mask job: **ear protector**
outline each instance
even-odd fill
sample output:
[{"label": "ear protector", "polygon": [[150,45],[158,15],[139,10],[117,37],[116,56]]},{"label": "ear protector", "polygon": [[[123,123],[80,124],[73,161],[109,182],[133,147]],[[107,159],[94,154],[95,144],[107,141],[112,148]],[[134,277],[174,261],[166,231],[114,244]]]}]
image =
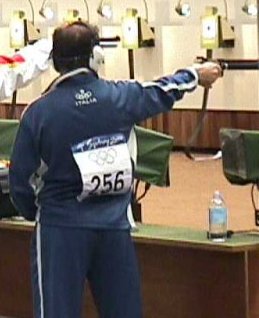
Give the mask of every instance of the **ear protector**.
[{"label": "ear protector", "polygon": [[104,64],[104,51],[101,46],[97,44],[98,45],[94,45],[92,49],[92,52],[89,59],[89,67],[97,73],[98,73],[99,69],[102,64]]},{"label": "ear protector", "polygon": [[[97,29],[93,28],[90,27],[92,34],[92,46],[91,44],[92,50],[90,51],[92,51],[89,58],[89,68],[93,70],[97,73],[98,73],[99,69],[102,64],[104,64],[104,51],[100,45],[99,42],[99,35]],[[83,24],[85,27],[89,29],[89,26],[85,24]]]}]

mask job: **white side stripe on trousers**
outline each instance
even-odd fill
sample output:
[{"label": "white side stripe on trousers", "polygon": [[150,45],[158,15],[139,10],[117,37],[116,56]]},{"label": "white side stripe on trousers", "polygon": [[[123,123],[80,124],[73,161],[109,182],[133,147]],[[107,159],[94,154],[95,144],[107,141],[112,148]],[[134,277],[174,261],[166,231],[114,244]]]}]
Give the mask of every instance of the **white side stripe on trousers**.
[{"label": "white side stripe on trousers", "polygon": [[42,275],[42,271],[41,252],[41,227],[39,223],[37,221],[36,228],[36,245],[37,261],[38,279],[39,292],[40,300],[40,317],[43,318],[44,318],[43,292]]}]

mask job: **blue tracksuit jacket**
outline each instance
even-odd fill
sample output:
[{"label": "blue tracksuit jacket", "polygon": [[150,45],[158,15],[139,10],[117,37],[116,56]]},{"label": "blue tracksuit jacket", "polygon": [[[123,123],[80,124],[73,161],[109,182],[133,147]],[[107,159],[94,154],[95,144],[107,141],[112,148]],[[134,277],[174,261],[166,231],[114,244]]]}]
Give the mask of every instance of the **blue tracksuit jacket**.
[{"label": "blue tracksuit jacket", "polygon": [[127,215],[127,210],[131,200],[131,191],[118,195],[89,196],[82,200],[77,200],[82,190],[82,179],[71,150],[71,146],[92,137],[108,135],[118,133],[123,134],[127,140],[134,124],[160,113],[170,111],[174,103],[182,98],[185,92],[193,91],[197,87],[198,77],[196,70],[190,69],[178,70],[175,74],[163,77],[155,81],[140,83],[136,81],[110,81],[102,79],[87,69],[80,69],[64,75],[56,80],[50,90],[28,107],[21,120],[11,158],[10,177],[10,193],[15,206],[27,220],[37,220],[43,224],[109,229],[126,229],[130,227]]}]

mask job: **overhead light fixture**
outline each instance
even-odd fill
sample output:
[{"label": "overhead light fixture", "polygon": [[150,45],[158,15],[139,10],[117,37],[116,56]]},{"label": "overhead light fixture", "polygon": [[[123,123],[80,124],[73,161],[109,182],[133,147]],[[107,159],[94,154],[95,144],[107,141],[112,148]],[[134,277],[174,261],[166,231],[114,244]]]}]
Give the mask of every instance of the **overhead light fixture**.
[{"label": "overhead light fixture", "polygon": [[[189,17],[191,13],[191,7],[188,1],[180,0],[179,0],[175,8],[175,10],[178,14],[178,15],[182,16]],[[227,20],[228,18],[228,14],[227,1],[225,0],[223,0],[225,11],[225,16]]]},{"label": "overhead light fixture", "polygon": [[257,16],[258,10],[258,9],[257,5],[255,1],[252,1],[246,0],[242,8],[242,11],[246,13],[248,15],[253,16]]},{"label": "overhead light fixture", "polygon": [[180,0],[179,0],[177,6],[176,5],[175,10],[178,14],[178,15],[187,17],[190,16],[191,12],[191,8],[189,3],[188,2],[184,2]]},{"label": "overhead light fixture", "polygon": [[54,14],[53,10],[50,5],[49,7],[47,4],[47,0],[44,0],[42,3],[41,7],[39,11],[40,17],[41,15],[44,19],[48,20],[52,20],[54,18]]},{"label": "overhead light fixture", "polygon": [[89,18],[89,8],[88,4],[86,0],[83,0],[84,4],[85,4],[86,12],[86,18],[89,23],[90,16]]},{"label": "overhead light fixture", "polygon": [[[50,20],[54,18],[54,12],[51,6],[49,5],[47,5],[48,0],[43,0],[39,13],[44,19]],[[80,15],[79,10],[72,8],[74,9],[68,9],[67,12],[66,17],[63,19],[68,22],[73,22],[83,18]],[[83,20],[89,21],[89,8],[88,4],[86,0],[83,0],[86,10],[86,18]]]},{"label": "overhead light fixture", "polygon": [[29,5],[31,10],[31,22],[34,26],[34,10],[31,0],[28,0]]},{"label": "overhead light fixture", "polygon": [[110,0],[101,0],[99,5],[97,9],[97,13],[101,16],[109,20],[111,20],[113,13],[111,2]]},{"label": "overhead light fixture", "polygon": [[[111,20],[113,14],[112,3],[111,5],[111,0],[101,0],[97,9],[97,13],[103,17],[109,20]],[[145,16],[146,14],[145,20],[148,21],[148,8],[146,0],[143,0],[143,3],[145,7]]]}]

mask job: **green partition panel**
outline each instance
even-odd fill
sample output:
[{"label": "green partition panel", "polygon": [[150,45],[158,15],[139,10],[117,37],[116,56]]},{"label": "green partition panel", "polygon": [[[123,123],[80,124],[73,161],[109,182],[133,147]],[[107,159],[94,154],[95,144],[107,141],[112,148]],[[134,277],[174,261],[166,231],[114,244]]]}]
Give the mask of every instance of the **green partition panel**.
[{"label": "green partition panel", "polygon": [[[168,185],[167,175],[169,167],[169,159],[173,144],[173,137],[148,129],[137,126],[136,125],[135,130],[137,141],[137,146],[138,150],[136,170],[136,178],[148,183],[159,186],[164,186]],[[11,154],[13,145],[19,124],[19,120],[0,120],[0,159],[9,159]]]},{"label": "green partition panel", "polygon": [[[168,176],[170,154],[173,146],[173,138],[164,134],[137,126],[135,128],[138,152],[135,177],[147,183],[159,186],[165,186],[169,185]],[[9,159],[11,155],[13,145],[19,124],[19,120],[0,120],[0,159]],[[14,215],[16,213],[11,204],[9,207],[9,197],[2,195],[0,199],[0,218],[9,215]],[[4,176],[0,176],[2,185],[4,184],[5,180]],[[4,191],[4,187],[1,187]]]},{"label": "green partition panel", "polygon": [[158,186],[168,186],[169,184],[168,178],[169,162],[170,154],[172,150],[174,141],[173,137],[148,129],[137,126],[136,125],[135,129],[137,140],[137,150],[138,148],[136,171],[136,178],[148,183]]},{"label": "green partition panel", "polygon": [[232,129],[227,129],[225,128],[220,130],[220,136],[222,152],[223,168],[224,174],[230,183],[240,185],[245,185],[251,183],[258,183],[259,179],[259,131],[248,130]]},{"label": "green partition panel", "polygon": [[[10,159],[11,154],[13,145],[15,139],[19,124],[19,120],[10,120],[0,119],[0,160],[6,160]],[[9,194],[8,175],[8,168],[0,169],[0,218],[8,218],[14,216],[18,216],[19,212],[15,209],[10,200]]]},{"label": "green partition panel", "polygon": [[18,120],[7,120],[1,119],[0,122],[0,159],[9,159],[10,157],[13,145],[17,131],[18,130],[19,122]]}]

